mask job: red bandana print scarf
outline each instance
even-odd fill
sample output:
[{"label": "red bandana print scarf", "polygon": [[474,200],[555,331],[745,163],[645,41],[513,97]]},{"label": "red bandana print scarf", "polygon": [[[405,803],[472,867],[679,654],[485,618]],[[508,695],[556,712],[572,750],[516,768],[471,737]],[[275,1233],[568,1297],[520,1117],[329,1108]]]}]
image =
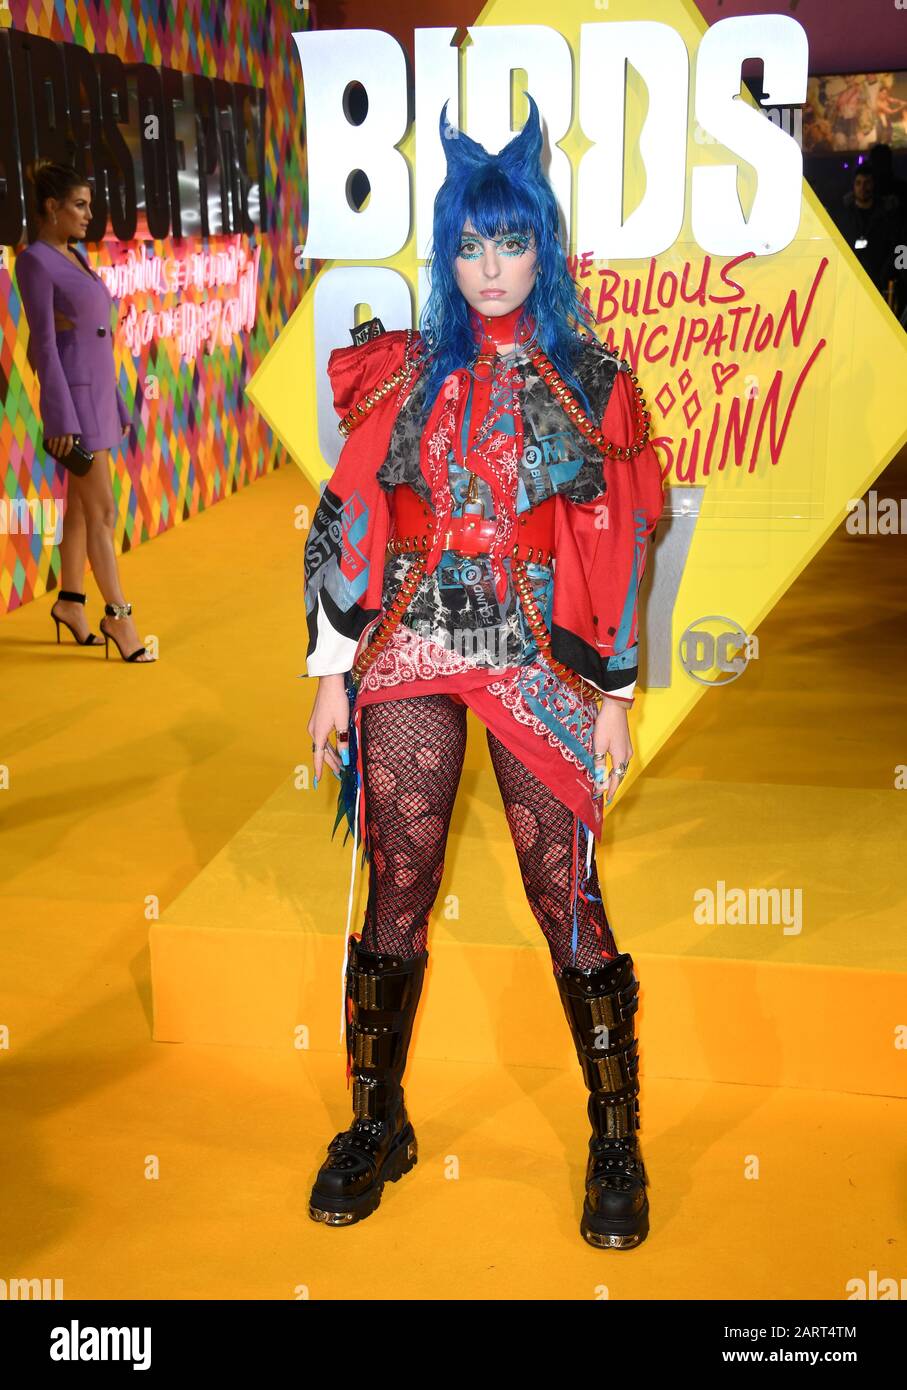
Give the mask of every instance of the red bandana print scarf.
[{"label": "red bandana print scarf", "polygon": [[[434,571],[444,548],[444,536],[453,506],[448,473],[448,455],[452,449],[456,459],[487,482],[492,491],[498,527],[490,548],[490,559],[498,601],[504,601],[508,581],[501,557],[510,552],[516,524],[515,507],[519,460],[523,449],[523,432],[518,390],[524,383],[516,366],[504,367],[500,358],[495,356],[493,372],[487,363],[480,362],[476,373],[460,368],[445,379],[422,434],[420,463],[423,476],[430,487],[437,523],[432,547],[427,558],[426,573]],[[468,446],[464,456],[461,449],[462,432],[471,378],[473,382]],[[503,415],[513,417],[514,433],[497,427]]]}]

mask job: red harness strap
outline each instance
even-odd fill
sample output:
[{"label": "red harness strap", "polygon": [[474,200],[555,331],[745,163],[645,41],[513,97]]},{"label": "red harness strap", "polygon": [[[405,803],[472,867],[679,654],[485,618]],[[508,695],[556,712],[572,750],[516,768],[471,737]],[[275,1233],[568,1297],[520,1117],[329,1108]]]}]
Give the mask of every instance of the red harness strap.
[{"label": "red harness strap", "polygon": [[[391,539],[387,548],[394,553],[410,552],[415,553],[429,550],[436,519],[430,507],[408,484],[401,484],[393,489]],[[554,554],[555,514],[556,497],[551,498],[517,517],[517,537],[512,553],[518,558],[549,563]],[[497,530],[498,521],[469,514],[450,518],[444,537],[444,548],[472,556],[487,553]]]}]

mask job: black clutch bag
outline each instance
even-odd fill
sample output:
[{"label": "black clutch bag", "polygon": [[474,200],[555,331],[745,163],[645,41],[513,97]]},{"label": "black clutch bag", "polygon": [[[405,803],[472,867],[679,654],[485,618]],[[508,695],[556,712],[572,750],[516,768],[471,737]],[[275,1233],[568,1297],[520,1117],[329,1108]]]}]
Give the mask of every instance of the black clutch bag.
[{"label": "black clutch bag", "polygon": [[48,441],[46,437],[42,441],[44,449],[59,463],[77,476],[84,476],[89,470],[93,462],[94,454],[82,445],[80,435],[75,435],[71,450],[62,457],[52,454],[48,447]]}]

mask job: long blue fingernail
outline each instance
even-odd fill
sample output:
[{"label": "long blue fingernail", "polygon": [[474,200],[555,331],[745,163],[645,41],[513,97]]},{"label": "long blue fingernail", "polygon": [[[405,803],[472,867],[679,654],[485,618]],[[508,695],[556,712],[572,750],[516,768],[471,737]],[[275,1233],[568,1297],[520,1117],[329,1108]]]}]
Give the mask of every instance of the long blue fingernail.
[{"label": "long blue fingernail", "polygon": [[342,761],[345,766],[349,766],[349,749],[345,746],[341,746],[340,751]]},{"label": "long blue fingernail", "polygon": [[318,789],[317,788],[319,778],[316,776],[314,780],[314,788]]}]

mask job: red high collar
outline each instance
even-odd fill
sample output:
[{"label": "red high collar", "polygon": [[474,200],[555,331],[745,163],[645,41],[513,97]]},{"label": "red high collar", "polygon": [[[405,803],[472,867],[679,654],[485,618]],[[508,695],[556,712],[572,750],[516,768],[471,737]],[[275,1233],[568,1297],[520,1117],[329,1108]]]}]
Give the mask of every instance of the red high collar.
[{"label": "red high collar", "polygon": [[532,336],[533,324],[530,314],[528,325],[517,335],[517,324],[525,306],[521,305],[512,311],[502,316],[493,316],[482,314],[470,306],[470,320],[481,352],[498,351],[501,345],[526,341]]}]

